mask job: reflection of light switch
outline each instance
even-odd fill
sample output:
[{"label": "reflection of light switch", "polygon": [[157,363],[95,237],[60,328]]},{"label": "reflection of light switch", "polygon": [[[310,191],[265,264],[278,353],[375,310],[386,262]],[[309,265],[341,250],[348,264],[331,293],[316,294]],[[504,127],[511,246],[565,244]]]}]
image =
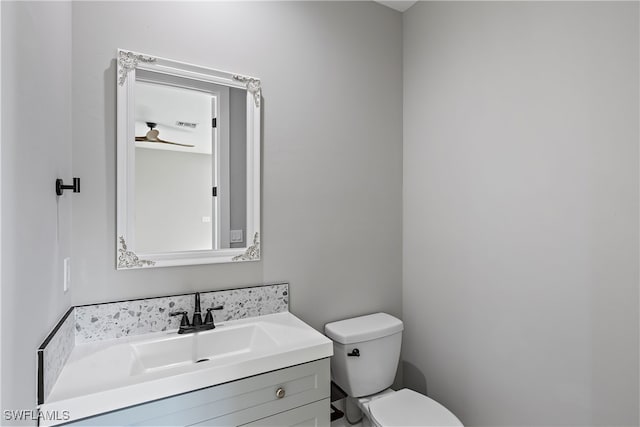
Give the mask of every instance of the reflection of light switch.
[{"label": "reflection of light switch", "polygon": [[205,223],[210,223],[211,221],[211,217],[207,216],[203,216],[202,218],[202,222]]},{"label": "reflection of light switch", "polygon": [[230,230],[230,242],[233,243],[242,243],[243,241],[243,230],[241,229],[239,230]]}]

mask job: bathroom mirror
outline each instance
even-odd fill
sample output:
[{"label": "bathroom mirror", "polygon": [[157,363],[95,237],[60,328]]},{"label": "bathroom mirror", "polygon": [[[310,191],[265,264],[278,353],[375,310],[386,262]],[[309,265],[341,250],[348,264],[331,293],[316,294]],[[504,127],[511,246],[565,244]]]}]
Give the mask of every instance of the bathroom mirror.
[{"label": "bathroom mirror", "polygon": [[119,49],[117,56],[117,208],[116,269],[128,269],[260,260],[260,180],[261,82],[256,78]]}]

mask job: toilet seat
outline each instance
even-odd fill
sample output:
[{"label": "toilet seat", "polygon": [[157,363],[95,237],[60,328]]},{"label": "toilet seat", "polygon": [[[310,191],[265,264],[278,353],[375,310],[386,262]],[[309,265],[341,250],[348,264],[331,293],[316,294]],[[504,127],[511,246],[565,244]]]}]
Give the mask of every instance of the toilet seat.
[{"label": "toilet seat", "polygon": [[424,395],[408,389],[404,389],[391,393],[376,399],[372,399],[369,405],[369,410],[374,422],[381,426],[463,426],[456,416],[441,404],[431,399]]}]

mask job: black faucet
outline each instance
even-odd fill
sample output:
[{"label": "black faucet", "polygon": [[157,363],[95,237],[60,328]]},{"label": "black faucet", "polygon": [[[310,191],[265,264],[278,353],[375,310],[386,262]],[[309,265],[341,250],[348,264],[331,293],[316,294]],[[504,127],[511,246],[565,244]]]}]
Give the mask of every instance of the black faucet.
[{"label": "black faucet", "polygon": [[189,323],[187,311],[172,312],[168,314],[172,316],[182,315],[181,322],[178,334],[190,333],[205,330],[215,329],[214,319],[211,311],[216,310],[222,310],[224,306],[215,306],[207,309],[207,313],[205,317],[204,324],[203,322],[201,313],[200,292],[195,292],[195,305],[192,323]]}]

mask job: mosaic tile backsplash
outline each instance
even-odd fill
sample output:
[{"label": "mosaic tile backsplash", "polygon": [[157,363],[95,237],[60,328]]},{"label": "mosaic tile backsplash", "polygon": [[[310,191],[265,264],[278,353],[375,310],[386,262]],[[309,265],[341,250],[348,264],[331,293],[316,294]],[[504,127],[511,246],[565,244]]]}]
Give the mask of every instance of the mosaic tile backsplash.
[{"label": "mosaic tile backsplash", "polygon": [[74,313],[70,312],[62,322],[59,328],[44,348],[40,350],[43,362],[42,366],[43,370],[42,381],[43,394],[38,396],[48,396],[75,344],[75,337],[74,326],[75,322]]},{"label": "mosaic tile backsplash", "polygon": [[[73,347],[78,344],[175,329],[179,328],[180,316],[170,317],[169,313],[175,311],[188,311],[190,318],[194,312],[195,299],[193,294],[189,294],[74,307],[72,312],[49,340],[45,347],[39,351],[43,351],[43,382],[38,386],[43,388],[45,401]],[[219,322],[289,311],[289,287],[287,283],[260,286],[208,292],[201,292],[201,308],[204,316],[207,307],[223,306],[222,310],[214,311],[214,321]]]},{"label": "mosaic tile backsplash", "polygon": [[75,307],[75,342],[78,344],[95,341],[113,339],[122,337],[166,330],[179,327],[180,321],[180,316],[170,317],[169,313],[175,311],[186,311],[193,314],[194,296],[193,294],[156,298]]},{"label": "mosaic tile backsplash", "polygon": [[[195,301],[194,294],[182,295],[76,307],[75,312],[76,344],[100,340],[119,338],[125,336],[136,335],[173,329],[178,329],[180,322],[180,316],[171,317],[168,313],[176,311],[188,311],[190,318],[193,314]],[[214,312],[214,321],[220,322],[288,311],[288,284],[273,285],[208,292],[201,292],[201,306],[203,317],[208,307],[222,305],[224,309]]]}]

